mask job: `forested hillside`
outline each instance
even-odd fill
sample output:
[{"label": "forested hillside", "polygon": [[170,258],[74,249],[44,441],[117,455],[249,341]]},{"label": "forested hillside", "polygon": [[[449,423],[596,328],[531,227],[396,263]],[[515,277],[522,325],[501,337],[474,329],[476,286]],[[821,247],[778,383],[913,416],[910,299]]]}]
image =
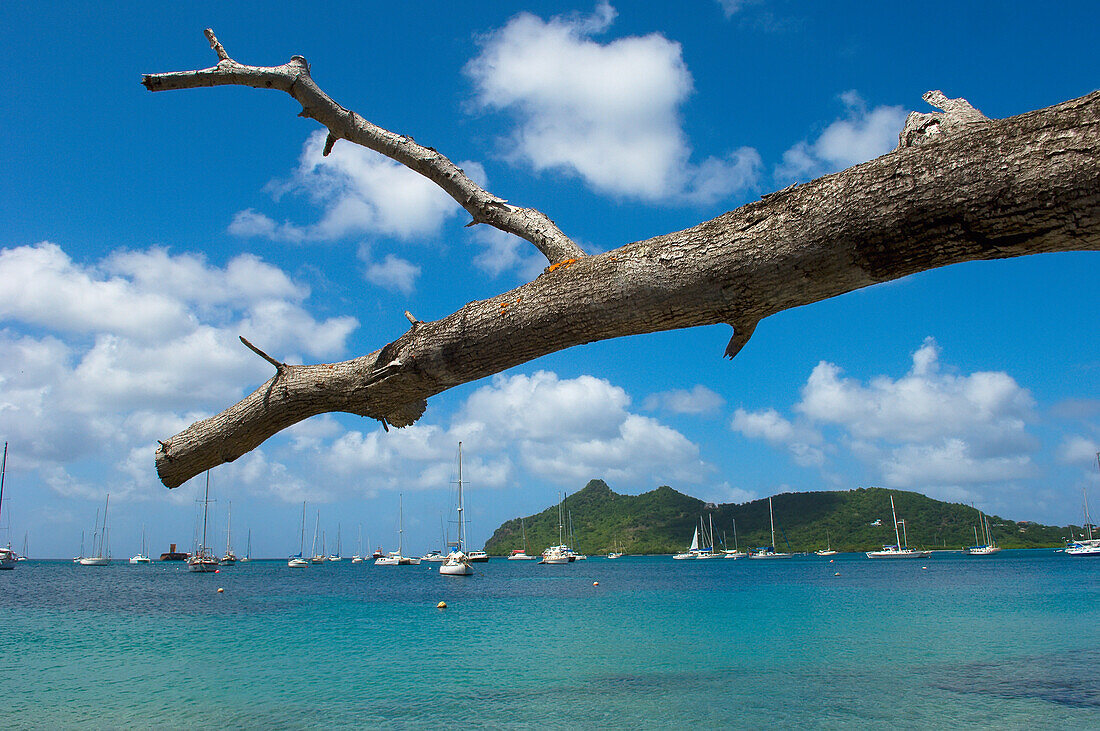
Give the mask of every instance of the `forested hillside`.
[{"label": "forested hillside", "polygon": [[[767,498],[740,504],[708,504],[666,486],[635,496],[616,494],[603,480],[592,480],[580,491],[566,497],[562,510],[563,540],[581,552],[591,554],[605,553],[621,542],[627,554],[670,553],[685,549],[700,518],[713,523],[718,542],[733,548],[735,522],[738,547],[743,549],[770,544],[768,505]],[[773,497],[777,549],[799,552],[825,548],[827,537],[833,548],[842,551],[864,551],[895,542],[889,498],[893,495],[899,520],[904,520],[910,547],[956,549],[974,544],[974,530],[978,523],[978,512],[971,506],[939,501],[917,493],[871,487],[846,491],[785,493]],[[1053,527],[1030,522],[1016,522],[989,515],[993,538],[1004,548],[1059,546],[1072,527]],[[559,542],[559,505],[552,505],[538,514],[525,517],[528,552],[533,554]],[[501,555],[523,546],[520,518],[503,523],[485,545],[490,554]]]}]

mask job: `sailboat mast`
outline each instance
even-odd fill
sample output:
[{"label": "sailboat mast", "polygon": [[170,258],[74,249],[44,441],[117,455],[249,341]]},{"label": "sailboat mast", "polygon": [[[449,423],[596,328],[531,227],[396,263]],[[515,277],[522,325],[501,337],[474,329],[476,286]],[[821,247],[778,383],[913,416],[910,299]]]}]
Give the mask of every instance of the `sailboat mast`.
[{"label": "sailboat mast", "polygon": [[304,500],[303,505],[302,516],[300,534],[300,551],[298,555],[299,559],[303,556],[304,552],[304,525],[306,509],[306,503]]},{"label": "sailboat mast", "polygon": [[109,492],[106,497],[104,512],[103,533],[101,543],[102,555],[108,557],[109,557],[109,542],[108,538],[107,515],[109,500]]},{"label": "sailboat mast", "polygon": [[403,495],[399,493],[399,550],[398,552],[399,556],[403,556],[403,502],[402,504]]},{"label": "sailboat mast", "polygon": [[206,550],[207,530],[208,509],[209,499],[209,469],[206,475],[206,484],[204,498],[204,507],[203,530],[202,542],[200,546],[200,555]]},{"label": "sailboat mast", "polygon": [[467,544],[464,517],[462,466],[462,443],[458,442],[458,502],[459,538],[460,544],[459,551],[464,551]]},{"label": "sailboat mast", "polygon": [[559,545],[563,544],[563,522],[562,505],[563,499],[559,490]]},{"label": "sailboat mast", "polygon": [[773,498],[769,497],[769,512],[771,531],[771,542],[772,550],[774,551],[775,544],[774,531],[774,518],[772,504],[772,499]]},{"label": "sailboat mast", "polygon": [[4,476],[6,472],[6,456],[8,447],[8,443],[5,441],[2,462],[0,462],[0,515],[2,515],[3,490]]},{"label": "sailboat mast", "polygon": [[229,500],[227,510],[227,528],[226,551],[227,556],[231,551],[231,502]]},{"label": "sailboat mast", "polygon": [[93,530],[93,541],[92,550],[94,555],[99,555],[99,539],[100,535],[99,530],[99,519],[100,513],[98,507]]},{"label": "sailboat mast", "polygon": [[735,541],[735,552],[739,551],[737,534],[736,527],[736,521],[734,517],[732,520],[733,530]]},{"label": "sailboat mast", "polygon": [[315,525],[315,531],[311,548],[311,555],[316,556],[317,554],[316,545],[319,527],[319,509],[316,514]]},{"label": "sailboat mast", "polygon": [[901,540],[898,530],[898,522],[896,516],[896,511],[892,494],[890,497],[892,513],[895,530],[897,545],[899,549],[902,547]]}]

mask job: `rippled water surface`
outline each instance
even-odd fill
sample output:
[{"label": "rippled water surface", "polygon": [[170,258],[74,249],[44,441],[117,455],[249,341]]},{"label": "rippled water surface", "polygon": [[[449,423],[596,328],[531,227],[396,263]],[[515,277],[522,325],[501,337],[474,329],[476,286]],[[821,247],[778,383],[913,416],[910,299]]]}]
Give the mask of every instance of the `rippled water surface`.
[{"label": "rippled water surface", "polygon": [[667,557],[596,558],[563,567],[494,559],[468,578],[442,577],[432,568],[339,563],[291,571],[283,561],[253,561],[207,575],[189,574],[178,562],[84,568],[68,562],[30,561],[0,575],[0,687],[5,688],[5,727],[224,726],[277,728],[374,727],[662,728],[698,725],[757,728],[807,724],[817,727],[1098,727],[1100,715],[1100,559],[1079,559],[1048,551],[1006,551],[990,558],[940,554],[924,560],[872,561],[858,555],[762,562],[743,560],[676,562]]}]

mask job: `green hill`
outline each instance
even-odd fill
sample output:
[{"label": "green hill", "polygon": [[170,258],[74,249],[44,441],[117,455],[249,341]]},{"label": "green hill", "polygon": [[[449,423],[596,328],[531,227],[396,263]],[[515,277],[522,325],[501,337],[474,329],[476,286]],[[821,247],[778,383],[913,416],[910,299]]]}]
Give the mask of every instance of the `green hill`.
[{"label": "green hill", "polygon": [[[910,547],[956,549],[973,544],[977,515],[974,507],[939,501],[917,493],[879,488],[861,488],[847,491],[788,493],[773,496],[777,550],[812,551],[825,547],[827,534],[833,548],[842,551],[865,551],[895,542],[891,521],[890,496],[894,497],[898,518],[905,521]],[[572,523],[575,549],[588,554],[606,553],[621,541],[628,554],[674,553],[687,547],[700,516],[713,521],[715,534],[733,548],[735,520],[738,544],[743,549],[770,544],[767,498],[740,504],[709,504],[665,486],[637,496],[616,494],[603,480],[593,480],[565,501],[565,542]],[[994,538],[1004,549],[1060,546],[1072,528],[1011,521],[989,515]],[[524,517],[529,554],[558,543],[558,505],[552,505],[538,514]],[[484,547],[492,555],[504,555],[523,545],[519,517],[501,524]]]}]

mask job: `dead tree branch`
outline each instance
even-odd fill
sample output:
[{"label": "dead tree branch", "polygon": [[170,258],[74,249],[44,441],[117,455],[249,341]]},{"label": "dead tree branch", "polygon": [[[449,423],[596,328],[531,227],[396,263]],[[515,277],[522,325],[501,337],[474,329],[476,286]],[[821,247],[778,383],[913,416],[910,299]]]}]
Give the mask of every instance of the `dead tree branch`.
[{"label": "dead tree branch", "polygon": [[432,148],[419,145],[410,137],[393,133],[377,126],[355,113],[340,106],[318,87],[311,77],[309,63],[301,56],[293,56],[288,63],[273,67],[246,66],[231,59],[210,28],[204,32],[220,61],[213,67],[191,71],[143,75],[142,83],[150,92],[230,85],[282,90],[302,104],[301,116],[312,118],[329,129],[323,155],[328,155],[337,139],[345,139],[378,152],[406,166],[437,184],[472,216],[472,224],[485,223],[529,241],[543,253],[551,264],[584,256],[583,250],[560,230],[546,215],[535,209],[517,207],[481,188],[448,158]]},{"label": "dead tree branch", "polygon": [[[424,411],[428,396],[571,346],[621,336],[726,322],[735,329],[725,355],[734,357],[766,316],[910,274],[959,262],[998,259],[1047,252],[1100,250],[1100,92],[1045,109],[1002,120],[988,120],[964,101],[926,94],[944,113],[910,116],[896,151],[844,171],[786,189],[694,227],[589,257],[549,255],[554,264],[534,281],[492,299],[470,303],[444,319],[424,323],[408,316],[414,327],[377,352],[341,363],[289,366],[237,404],[161,443],[155,458],[162,483],[172,488],[209,468],[245,454],[282,429],[316,414],[341,411],[367,416],[395,426],[411,425]],[[300,57],[275,70],[241,67],[225,57],[213,70],[145,77],[148,88],[184,88],[225,83],[284,88],[314,114],[322,105]],[[340,116],[323,116],[340,137],[349,138],[351,113],[340,109]],[[406,139],[378,131],[399,146]]]}]

